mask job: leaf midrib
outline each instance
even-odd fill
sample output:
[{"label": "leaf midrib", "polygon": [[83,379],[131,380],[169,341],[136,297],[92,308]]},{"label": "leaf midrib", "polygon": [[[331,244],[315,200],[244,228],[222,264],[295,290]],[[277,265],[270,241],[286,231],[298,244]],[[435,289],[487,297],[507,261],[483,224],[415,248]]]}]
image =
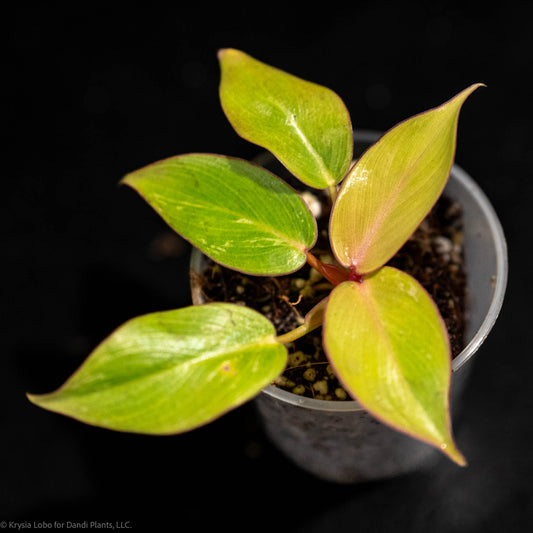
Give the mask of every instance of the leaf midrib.
[{"label": "leaf midrib", "polygon": [[[274,227],[262,221],[250,219],[248,213],[241,213],[233,209],[229,209],[219,205],[196,204],[189,202],[176,202],[176,204],[181,204],[185,205],[189,208],[193,208],[196,210],[203,210],[209,212],[215,211],[222,214],[227,218],[237,218],[231,224],[242,224],[244,219],[246,225],[254,227],[257,231],[266,235],[270,235],[276,238],[290,247],[298,250],[304,253],[308,248],[303,237],[301,241],[296,240],[285,233],[280,232],[274,229]],[[166,216],[167,210],[158,206],[157,209],[161,216]],[[156,195],[161,199],[164,198],[160,195]],[[175,230],[179,233],[182,231]],[[203,219],[205,217],[199,217]]]},{"label": "leaf midrib", "polygon": [[[192,366],[203,363],[207,361],[212,361],[230,359],[234,355],[252,348],[279,344],[275,339],[274,335],[268,335],[257,341],[242,344],[230,351],[220,352],[216,350],[210,350],[201,354],[200,356],[194,356],[190,359],[185,359],[181,360],[159,369],[145,372],[141,375],[135,376],[123,381],[115,383],[107,383],[106,390],[127,386],[138,381],[149,380],[153,380],[156,376],[167,373],[174,373],[181,368]],[[101,393],[103,387],[99,387],[95,390],[88,390],[76,391],[76,389],[64,390],[69,396],[84,397]],[[54,399],[55,393],[50,393],[50,399]],[[58,393],[63,392],[59,389]]]},{"label": "leaf midrib", "polygon": [[[356,266],[362,262],[366,258],[376,235],[379,231],[387,218],[387,214],[391,211],[390,206],[394,204],[404,187],[406,182],[409,180],[409,176],[412,172],[420,163],[424,155],[429,149],[432,144],[439,135],[439,133],[435,133],[422,151],[403,173],[397,184],[387,197],[386,201],[382,203],[375,217],[371,228],[367,231],[366,236],[358,248],[359,252],[357,261],[355,261]],[[393,255],[394,251],[389,255]]]},{"label": "leaf midrib", "polygon": [[399,376],[404,385],[402,388],[409,393],[412,400],[416,403],[420,410],[424,414],[426,421],[426,427],[431,426],[431,434],[438,435],[442,434],[435,425],[424,406],[413,392],[409,382],[405,376],[398,357],[387,332],[377,310],[378,306],[370,288],[364,286],[366,281],[363,281],[360,288],[362,296],[366,303],[366,307],[375,325],[376,330],[379,331],[381,338],[384,339],[387,349],[388,359],[392,361],[396,369],[400,370],[395,374]]},{"label": "leaf midrib", "polygon": [[328,186],[334,185],[337,182],[325,164],[323,157],[317,152],[299,124],[297,118],[295,118],[296,113],[293,112],[274,99],[273,105],[279,109],[283,115],[287,117],[285,124],[292,128],[295,132],[308,152],[317,164],[319,168],[321,175],[320,177],[324,178]]}]

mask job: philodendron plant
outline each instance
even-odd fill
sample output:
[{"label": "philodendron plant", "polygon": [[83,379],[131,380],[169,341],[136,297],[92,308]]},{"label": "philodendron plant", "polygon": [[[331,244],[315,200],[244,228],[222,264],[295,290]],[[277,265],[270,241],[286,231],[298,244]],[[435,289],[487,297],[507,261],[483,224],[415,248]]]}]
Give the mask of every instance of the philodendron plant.
[{"label": "philodendron plant", "polygon": [[252,308],[220,302],[149,314],[127,321],[99,345],[75,373],[54,393],[27,396],[34,404],[94,425],[125,432],[172,435],[202,426],[254,397],[284,371],[287,359],[287,344],[323,325],[323,347],[336,374],[348,393],[383,423],[436,447],[460,465],[466,464],[452,437],[449,408],[451,357],[448,334],[435,303],[412,276],[385,265],[411,235],[441,195],[453,164],[458,116],[463,102],[480,84],[470,86],[444,104],[402,122],[383,135],[356,162],[352,162],[353,136],[350,116],[340,97],[330,90],[267,65],[234,48],[219,51],[221,71],[220,98],[224,112],[239,136],[272,152],[293,175],[310,188],[328,190],[333,203],[329,225],[329,237],[336,264],[325,264],[312,253],[317,235],[317,223],[301,196],[281,179],[260,166],[234,157],[201,153],[179,155],[149,165],[127,175],[122,181],[136,190],[174,230],[217,263],[249,275],[276,276],[291,274],[308,263],[333,284],[330,294],[308,313],[303,324],[278,337],[272,323]]}]

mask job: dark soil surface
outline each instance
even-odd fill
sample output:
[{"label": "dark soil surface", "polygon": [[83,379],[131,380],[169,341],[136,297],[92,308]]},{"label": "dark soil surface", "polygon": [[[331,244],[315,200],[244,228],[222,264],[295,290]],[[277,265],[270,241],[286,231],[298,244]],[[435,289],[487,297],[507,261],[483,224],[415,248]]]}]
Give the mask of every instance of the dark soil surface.
[{"label": "dark soil surface", "polygon": [[[415,232],[388,264],[410,274],[420,282],[435,301],[448,329],[453,357],[460,353],[464,345],[466,276],[463,263],[462,232],[462,212],[460,206],[442,196],[430,213]],[[278,277],[261,277],[245,275],[211,262],[201,277],[203,295],[207,301],[224,301],[248,306],[259,311],[273,323],[279,336],[290,331],[301,324],[306,313],[332,290],[333,286],[308,265],[290,275]],[[286,370],[274,384],[295,393],[326,400],[340,400],[349,399],[333,373],[322,347],[321,327],[300,339],[288,345],[289,357]],[[328,243],[326,230],[329,214],[326,209],[319,218],[319,239],[312,253],[324,262],[333,262]]]}]

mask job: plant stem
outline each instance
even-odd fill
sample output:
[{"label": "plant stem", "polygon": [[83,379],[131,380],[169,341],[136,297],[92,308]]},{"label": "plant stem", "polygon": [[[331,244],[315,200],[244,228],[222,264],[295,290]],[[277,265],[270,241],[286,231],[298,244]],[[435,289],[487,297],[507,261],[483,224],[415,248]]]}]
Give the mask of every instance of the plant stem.
[{"label": "plant stem", "polygon": [[329,281],[333,284],[337,285],[342,282],[348,280],[349,273],[347,270],[335,265],[331,264],[324,263],[321,261],[310,252],[307,252],[307,256],[306,259],[308,264],[319,272]]},{"label": "plant stem", "polygon": [[324,298],[307,313],[304,324],[285,334],[278,336],[276,339],[283,344],[292,342],[321,326],[323,322],[324,314],[328,298]]},{"label": "plant stem", "polygon": [[337,194],[337,190],[336,185],[330,185],[328,188],[328,190],[332,206],[335,201]]},{"label": "plant stem", "polygon": [[284,334],[277,337],[276,338],[277,341],[283,344],[289,343],[294,341],[304,336],[308,333],[312,331],[322,325],[321,323],[306,323]]}]

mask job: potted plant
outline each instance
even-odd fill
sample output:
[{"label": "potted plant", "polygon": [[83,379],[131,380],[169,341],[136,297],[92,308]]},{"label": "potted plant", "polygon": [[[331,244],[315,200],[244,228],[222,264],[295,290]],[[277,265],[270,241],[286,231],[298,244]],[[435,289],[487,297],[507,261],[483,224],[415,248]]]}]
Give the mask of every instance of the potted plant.
[{"label": "potted plant", "polygon": [[[156,162],[125,176],[122,182],[136,189],[174,230],[217,264],[246,275],[283,279],[306,267],[323,279],[328,291],[291,330],[280,335],[271,321],[255,309],[222,301],[145,315],[128,321],[97,346],[80,368],[54,393],[27,396],[39,406],[95,425],[119,431],[165,435],[191,430],[256,397],[270,434],[286,440],[279,445],[304,467],[325,478],[346,481],[391,475],[417,464],[418,451],[407,465],[367,473],[353,467],[364,455],[360,443],[378,433],[376,453],[389,455],[389,442],[403,453],[404,443],[439,449],[458,465],[467,464],[453,439],[449,401],[452,366],[450,341],[442,316],[429,294],[413,276],[387,264],[426,217],[446,186],[453,163],[458,115],[465,100],[480,84],[472,85],[441,106],[397,124],[353,162],[353,135],[350,117],[341,99],[329,89],[303,80],[265,64],[238,50],[226,49],[219,52],[221,71],[220,97],[224,112],[239,135],[271,152],[301,184],[329,197],[330,209],[327,240],[333,253],[328,261],[314,253],[318,235],[317,222],[302,194],[260,165],[235,158],[205,153],[186,154]],[[314,402],[309,410],[304,398],[272,386],[287,366],[287,347],[307,335],[318,334],[320,326],[330,369],[351,399],[347,401],[309,400]],[[490,298],[491,318],[483,323],[485,337],[502,303],[505,271],[497,271],[498,299]],[[459,361],[470,357],[460,352]]]}]

